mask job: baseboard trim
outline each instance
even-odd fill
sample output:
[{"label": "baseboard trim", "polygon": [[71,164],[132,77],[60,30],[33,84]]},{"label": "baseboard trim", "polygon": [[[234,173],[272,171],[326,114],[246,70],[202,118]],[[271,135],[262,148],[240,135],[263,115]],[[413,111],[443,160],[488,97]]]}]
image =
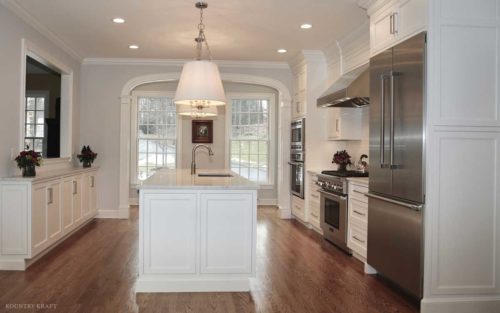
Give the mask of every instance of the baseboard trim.
[{"label": "baseboard trim", "polygon": [[103,219],[128,219],[129,217],[129,208],[121,208],[119,209],[99,209],[96,218]]},{"label": "baseboard trim", "polygon": [[421,302],[421,313],[468,313],[472,312],[477,313],[497,313],[500,306],[500,296],[487,297],[487,296],[482,297],[478,296],[479,297],[458,297],[436,298],[424,298]]},{"label": "baseboard trim", "polygon": [[129,204],[132,205],[138,206],[139,204],[139,198],[129,198]]},{"label": "baseboard trim", "polygon": [[180,279],[162,279],[162,280],[143,278],[145,277],[139,277],[136,283],[135,293],[151,293],[174,292],[246,292],[250,291],[250,284],[248,278],[220,279],[221,280],[213,279],[188,279],[184,280]]},{"label": "baseboard trim", "polygon": [[0,270],[11,271],[25,271],[27,267],[25,260],[25,259],[20,258],[22,259],[11,259],[13,260],[5,259],[0,259]]},{"label": "baseboard trim", "polygon": [[292,219],[292,213],[290,208],[286,208],[279,206],[278,209],[278,215],[280,219]]},{"label": "baseboard trim", "polygon": [[277,199],[258,199],[257,202],[258,205],[267,206],[277,206]]}]

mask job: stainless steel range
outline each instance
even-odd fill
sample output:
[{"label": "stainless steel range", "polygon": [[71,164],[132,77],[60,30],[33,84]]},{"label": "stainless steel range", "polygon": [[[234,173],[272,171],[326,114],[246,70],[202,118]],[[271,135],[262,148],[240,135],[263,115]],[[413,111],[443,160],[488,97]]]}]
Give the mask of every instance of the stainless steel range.
[{"label": "stainless steel range", "polygon": [[347,171],[342,172],[336,171],[323,171],[318,177],[317,184],[320,188],[321,199],[320,200],[320,220],[324,238],[351,255],[351,251],[347,246],[348,205],[348,192],[347,177],[365,177],[369,174],[365,172]]}]

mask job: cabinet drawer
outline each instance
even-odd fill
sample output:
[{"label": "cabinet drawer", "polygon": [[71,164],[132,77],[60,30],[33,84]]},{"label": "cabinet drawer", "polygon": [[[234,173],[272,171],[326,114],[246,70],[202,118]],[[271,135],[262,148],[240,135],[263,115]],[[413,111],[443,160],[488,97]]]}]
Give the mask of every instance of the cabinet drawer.
[{"label": "cabinet drawer", "polygon": [[320,202],[320,193],[316,191],[314,191],[310,193],[310,200],[318,203]]},{"label": "cabinet drawer", "polygon": [[348,235],[348,247],[357,253],[365,258],[366,258],[367,244],[367,232],[363,228],[359,227],[356,225],[350,224]]},{"label": "cabinet drawer", "polygon": [[349,214],[349,219],[351,219],[351,221],[357,221],[361,223],[361,225],[367,225],[368,210],[368,206],[367,203],[362,202],[356,199],[350,199]]},{"label": "cabinet drawer", "polygon": [[365,195],[368,191],[368,187],[366,186],[359,185],[357,184],[349,183],[349,198],[351,199],[355,199],[361,202],[368,203],[368,199]]},{"label": "cabinet drawer", "polygon": [[292,214],[298,217],[304,221],[305,221],[306,218],[305,213],[304,200],[298,198],[293,196],[292,199]]}]

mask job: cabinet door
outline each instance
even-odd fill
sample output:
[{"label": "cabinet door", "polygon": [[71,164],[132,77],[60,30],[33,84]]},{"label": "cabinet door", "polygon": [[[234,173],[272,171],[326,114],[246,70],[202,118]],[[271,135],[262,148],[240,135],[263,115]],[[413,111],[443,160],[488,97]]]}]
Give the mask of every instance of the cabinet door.
[{"label": "cabinet door", "polygon": [[96,178],[95,173],[94,173],[89,176],[90,180],[90,184],[89,195],[88,194],[89,200],[90,214],[93,215],[95,215],[96,210],[97,212],[96,197]]},{"label": "cabinet door", "polygon": [[46,190],[46,186],[42,185],[34,185],[32,192],[31,232],[31,239],[32,255],[36,254],[43,249],[48,240],[47,229],[47,209]]},{"label": "cabinet door", "polygon": [[73,184],[72,189],[72,193],[73,213],[74,223],[77,224],[81,221],[83,217],[82,212],[82,178],[80,177],[75,177],[72,183]]},{"label": "cabinet door", "polygon": [[254,206],[252,194],[248,193],[234,194],[201,194],[201,273],[251,273],[252,269],[253,234],[254,224]]},{"label": "cabinet door", "polygon": [[68,179],[63,181],[62,185],[61,198],[62,217],[63,225],[63,231],[65,232],[70,231],[74,224],[73,213],[73,183],[72,179]]},{"label": "cabinet door", "polygon": [[51,241],[57,240],[62,234],[62,220],[60,196],[60,185],[58,181],[49,185],[46,192],[47,200],[47,220],[48,236]]},{"label": "cabinet door", "polygon": [[329,117],[327,122],[328,136],[329,139],[336,139],[340,138],[341,132],[341,128],[340,109],[334,108],[330,109],[329,110]]},{"label": "cabinet door", "polygon": [[394,11],[392,7],[374,15],[370,19],[370,41],[371,51],[372,55],[377,52],[389,47],[395,40],[395,36],[392,30],[392,25],[391,27]]},{"label": "cabinet door", "polygon": [[141,226],[141,234],[144,244],[142,271],[147,274],[192,274],[196,273],[196,262],[197,214],[197,194],[144,194],[143,205],[141,215],[143,222]]},{"label": "cabinet door", "polygon": [[426,5],[425,0],[403,0],[400,4],[395,16],[396,32],[399,40],[403,39],[424,30],[426,26]]},{"label": "cabinet door", "polygon": [[82,183],[82,190],[81,188],[82,194],[81,193],[82,200],[82,214],[84,218],[87,218],[90,214],[90,200],[90,175],[86,174],[83,178]]}]

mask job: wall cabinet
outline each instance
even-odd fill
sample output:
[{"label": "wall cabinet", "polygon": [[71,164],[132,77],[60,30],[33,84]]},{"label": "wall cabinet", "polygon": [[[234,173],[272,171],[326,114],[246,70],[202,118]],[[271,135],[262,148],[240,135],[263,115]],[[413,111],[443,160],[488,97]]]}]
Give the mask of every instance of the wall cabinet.
[{"label": "wall cabinet", "polygon": [[22,178],[18,177],[1,179],[0,184],[1,195],[0,202],[0,225],[1,229],[0,252],[0,270],[25,270],[34,258],[61,241],[63,237],[67,236],[93,218],[97,211],[96,206],[95,179],[98,168],[84,169],[79,168],[60,172],[56,174],[44,173],[34,178]]},{"label": "wall cabinet", "polygon": [[370,17],[370,51],[372,56],[426,29],[426,0],[404,0],[394,1],[380,0],[375,2],[368,10]]},{"label": "wall cabinet", "polygon": [[355,108],[328,108],[327,131],[327,136],[328,140],[362,140],[362,110]]},{"label": "wall cabinet", "polygon": [[294,73],[293,92],[292,115],[292,119],[300,118],[306,116],[307,96],[307,70],[305,65],[301,65],[297,73],[295,75]]},{"label": "wall cabinet", "polygon": [[362,261],[366,261],[367,249],[368,210],[368,200],[364,194],[368,192],[368,179],[349,179],[348,192],[349,199],[348,204],[348,223],[347,246],[353,251],[353,256]]}]

